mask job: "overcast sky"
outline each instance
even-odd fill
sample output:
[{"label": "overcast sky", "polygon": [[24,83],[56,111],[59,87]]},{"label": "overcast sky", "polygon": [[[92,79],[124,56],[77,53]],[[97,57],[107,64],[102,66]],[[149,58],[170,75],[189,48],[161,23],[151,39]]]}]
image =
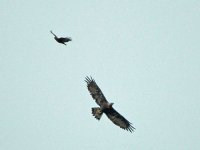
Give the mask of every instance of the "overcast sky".
[{"label": "overcast sky", "polygon": [[[117,150],[200,150],[200,144],[200,63],[200,2],[196,0],[156,0],[152,1],[136,0],[126,0],[122,1],[114,0],[74,0],[50,1],[38,0],[31,1],[23,0],[1,0],[0,11],[0,42],[0,150],[7,150]],[[133,134],[114,125],[105,115],[98,121],[91,115],[91,108],[98,106],[89,94],[84,80],[86,76],[92,76],[103,92],[109,102],[114,102],[114,108],[133,124],[136,130]],[[57,43],[50,32],[51,29],[58,36],[68,36],[74,40],[66,45]]]}]

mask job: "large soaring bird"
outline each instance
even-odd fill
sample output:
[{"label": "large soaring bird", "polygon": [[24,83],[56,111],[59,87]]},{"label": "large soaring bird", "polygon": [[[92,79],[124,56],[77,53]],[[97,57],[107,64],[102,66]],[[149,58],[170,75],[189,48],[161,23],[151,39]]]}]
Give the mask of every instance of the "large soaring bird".
[{"label": "large soaring bird", "polygon": [[115,103],[109,103],[104,96],[101,90],[98,86],[95,81],[92,77],[86,77],[85,80],[87,84],[87,87],[92,97],[100,107],[96,107],[92,108],[92,113],[95,118],[99,120],[104,112],[108,118],[116,125],[123,129],[127,130],[131,132],[135,129],[128,120],[127,120],[112,107],[114,106],[111,106]]},{"label": "large soaring bird", "polygon": [[64,37],[66,38],[62,37],[58,38],[51,30],[50,32],[54,35],[54,39],[59,43],[61,43],[65,45],[67,44],[65,43],[73,40],[69,37]]}]

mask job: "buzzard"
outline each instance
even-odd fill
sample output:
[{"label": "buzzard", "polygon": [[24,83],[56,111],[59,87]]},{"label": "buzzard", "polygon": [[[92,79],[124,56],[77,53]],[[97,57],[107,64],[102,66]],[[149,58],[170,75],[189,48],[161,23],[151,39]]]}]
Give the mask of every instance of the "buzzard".
[{"label": "buzzard", "polygon": [[87,82],[87,87],[92,97],[100,107],[96,107],[92,108],[92,113],[94,117],[98,120],[100,120],[101,117],[104,112],[108,118],[116,125],[123,129],[131,132],[135,129],[128,120],[127,120],[112,107],[114,106],[111,106],[115,103],[109,103],[104,96],[101,90],[98,86],[95,81],[92,77],[86,77],[85,80],[86,84]]},{"label": "buzzard", "polygon": [[65,43],[73,40],[69,37],[64,37],[66,38],[62,37],[58,38],[51,30],[50,32],[54,35],[54,39],[59,43],[61,43],[65,45],[67,44]]}]

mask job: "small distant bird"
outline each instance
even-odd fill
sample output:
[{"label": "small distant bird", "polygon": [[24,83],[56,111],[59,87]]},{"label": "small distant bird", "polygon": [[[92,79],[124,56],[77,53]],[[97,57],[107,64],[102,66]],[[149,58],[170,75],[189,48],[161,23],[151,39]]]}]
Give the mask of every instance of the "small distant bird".
[{"label": "small distant bird", "polygon": [[66,45],[66,42],[72,41],[72,38],[68,37],[64,37],[66,38],[62,37],[58,38],[51,30],[50,32],[54,35],[54,39],[59,43],[63,43],[62,44]]},{"label": "small distant bird", "polygon": [[104,112],[106,115],[113,123],[121,128],[131,132],[133,132],[135,128],[131,125],[131,123],[127,120],[112,107],[114,106],[111,106],[115,103],[109,103],[104,96],[101,90],[98,86],[95,81],[92,77],[86,77],[85,80],[87,84],[87,87],[92,97],[100,107],[96,107],[92,108],[92,113],[94,117],[98,120],[100,120],[101,117]]}]

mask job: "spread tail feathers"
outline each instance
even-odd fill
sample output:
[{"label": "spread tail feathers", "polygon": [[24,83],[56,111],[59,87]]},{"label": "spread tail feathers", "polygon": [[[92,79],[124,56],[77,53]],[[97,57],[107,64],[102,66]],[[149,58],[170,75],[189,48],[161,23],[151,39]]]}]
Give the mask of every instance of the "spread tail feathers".
[{"label": "spread tail feathers", "polygon": [[95,107],[93,108],[92,109],[92,113],[95,118],[99,120],[100,120],[101,117],[103,113],[99,107]]}]

